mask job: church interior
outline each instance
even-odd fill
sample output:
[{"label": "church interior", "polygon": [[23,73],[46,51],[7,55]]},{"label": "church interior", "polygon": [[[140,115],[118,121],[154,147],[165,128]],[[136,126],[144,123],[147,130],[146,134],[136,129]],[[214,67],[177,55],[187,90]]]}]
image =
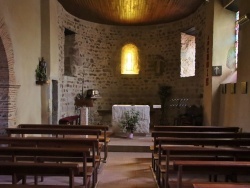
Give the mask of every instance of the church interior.
[{"label": "church interior", "polygon": [[[172,143],[173,139],[168,140],[161,137],[171,138],[176,134],[184,139],[191,135],[189,133],[199,132],[200,136],[193,134],[192,139],[197,139],[197,143],[205,141],[198,137],[203,137],[208,142],[208,138],[211,138],[208,145],[210,146],[212,138],[219,146],[223,139],[223,143],[228,142],[230,134],[235,139],[237,137],[237,145],[250,146],[250,54],[247,45],[250,44],[250,2],[246,0],[0,0],[0,145],[34,142],[37,146],[46,140],[41,138],[49,135],[68,135],[64,137],[68,139],[68,145],[85,140],[94,139],[97,134],[97,141],[102,147],[92,146],[92,149],[84,150],[84,155],[94,155],[93,147],[98,151],[96,155],[100,157],[99,163],[92,162],[93,171],[89,185],[87,182],[87,175],[84,179],[83,187],[175,187],[176,186],[169,183],[170,176],[165,170],[161,171],[161,154],[166,158],[166,152],[174,148],[155,146],[160,143]],[[132,167],[125,163],[135,163],[138,174],[133,175],[138,178],[144,176],[151,180],[131,180],[128,185],[121,180],[116,182],[115,178],[106,183],[107,177],[119,174],[119,170],[112,165],[114,161],[117,166],[120,159],[125,157],[123,169]],[[12,172],[12,179],[1,178],[7,172],[1,172],[1,169],[5,169],[4,163],[0,155],[0,187],[12,188],[19,176]],[[242,167],[241,172],[250,173],[250,169],[245,169],[250,164],[237,164]],[[250,185],[224,185],[241,188],[250,187]],[[74,136],[83,134],[84,138],[67,138],[71,134]],[[207,188],[204,186],[193,184],[190,188]],[[68,148],[65,151],[70,158],[73,154]],[[44,153],[51,152],[48,148],[40,148]],[[57,142],[49,138],[44,144]],[[30,152],[28,147],[26,153],[39,154],[40,151]],[[55,130],[50,130],[51,125],[58,125]],[[0,147],[0,153],[4,153],[6,148]],[[35,138],[29,138],[22,135],[28,134]],[[132,114],[134,117],[129,120],[125,119]],[[62,138],[58,139],[61,145],[64,142]],[[16,146],[16,151],[25,152]],[[208,185],[217,188],[223,185]],[[59,183],[52,178],[53,185]],[[234,152],[248,152],[248,149]],[[225,154],[225,151],[211,151]],[[28,125],[37,125],[36,129]],[[192,153],[185,148],[182,151]],[[71,180],[70,187],[75,187]],[[83,125],[82,130],[76,126]],[[60,167],[54,165],[55,171]],[[186,143],[194,143],[187,139]],[[176,187],[180,188],[181,185],[177,183]],[[127,132],[131,133],[127,139]],[[156,159],[153,156],[157,154],[158,158]],[[247,159],[241,160],[248,163]],[[74,155],[80,155],[75,151]],[[55,151],[51,155],[57,155]],[[137,156],[137,162],[133,156]]]}]

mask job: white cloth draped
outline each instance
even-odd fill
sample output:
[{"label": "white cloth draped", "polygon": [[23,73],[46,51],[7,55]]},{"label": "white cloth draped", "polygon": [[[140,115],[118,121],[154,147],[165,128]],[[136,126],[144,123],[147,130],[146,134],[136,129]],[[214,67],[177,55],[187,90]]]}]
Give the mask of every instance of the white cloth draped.
[{"label": "white cloth draped", "polygon": [[138,111],[140,115],[139,116],[139,125],[137,125],[136,133],[149,133],[150,119],[150,107],[147,105],[113,105],[112,108],[112,127],[115,133],[116,132],[120,132],[119,124],[124,114],[124,112],[129,111],[133,109],[136,111]]}]

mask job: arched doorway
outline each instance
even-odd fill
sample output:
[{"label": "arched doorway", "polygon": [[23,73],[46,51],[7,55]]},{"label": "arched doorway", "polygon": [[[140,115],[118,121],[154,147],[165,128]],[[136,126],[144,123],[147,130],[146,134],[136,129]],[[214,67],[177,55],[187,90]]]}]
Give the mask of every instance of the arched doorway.
[{"label": "arched doorway", "polygon": [[11,127],[16,125],[16,99],[18,88],[21,86],[17,85],[16,86],[16,81],[14,71],[14,60],[13,49],[10,37],[6,26],[4,23],[3,19],[0,18],[0,134],[4,134],[3,128],[7,127]]}]

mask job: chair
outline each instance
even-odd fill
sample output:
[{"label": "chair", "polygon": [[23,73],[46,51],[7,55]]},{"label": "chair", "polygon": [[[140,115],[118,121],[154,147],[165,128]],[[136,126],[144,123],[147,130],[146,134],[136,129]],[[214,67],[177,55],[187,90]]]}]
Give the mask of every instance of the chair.
[{"label": "chair", "polygon": [[175,117],[175,125],[188,125],[197,126],[201,126],[203,122],[203,110],[202,106],[198,107],[195,105],[191,105],[193,106],[186,106],[186,112],[184,114],[180,114],[176,119]]}]

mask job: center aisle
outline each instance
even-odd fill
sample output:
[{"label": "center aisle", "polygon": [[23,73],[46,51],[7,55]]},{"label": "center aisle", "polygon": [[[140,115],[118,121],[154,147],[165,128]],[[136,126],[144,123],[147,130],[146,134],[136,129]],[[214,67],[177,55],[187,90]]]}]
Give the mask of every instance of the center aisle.
[{"label": "center aisle", "polygon": [[98,181],[97,188],[156,188],[158,187],[156,183],[152,173],[150,163],[151,165],[151,153],[127,152],[109,152],[108,157],[107,163],[102,166],[98,175]]}]

